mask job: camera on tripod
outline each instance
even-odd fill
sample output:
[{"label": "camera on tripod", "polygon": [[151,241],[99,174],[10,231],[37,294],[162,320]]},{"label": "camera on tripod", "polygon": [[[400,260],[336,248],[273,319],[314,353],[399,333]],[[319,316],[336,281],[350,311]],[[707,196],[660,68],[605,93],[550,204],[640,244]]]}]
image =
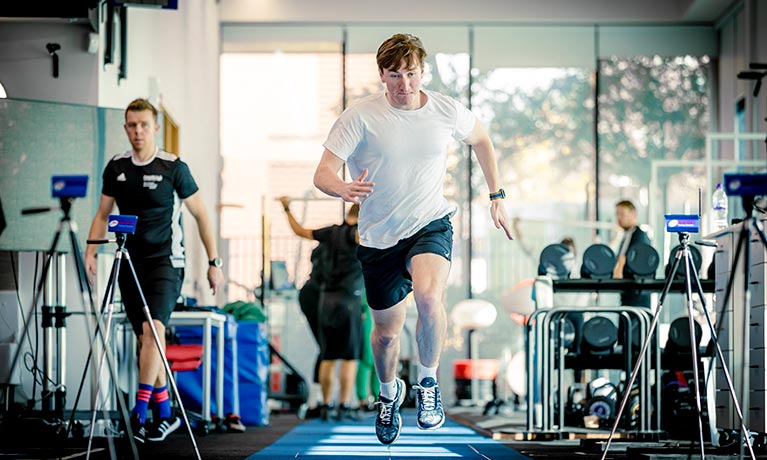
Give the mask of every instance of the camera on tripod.
[{"label": "camera on tripod", "polygon": [[691,215],[685,214],[665,214],[666,231],[674,233],[698,233],[700,226],[700,217],[696,214]]},{"label": "camera on tripod", "polygon": [[88,177],[87,175],[58,175],[51,178],[51,195],[55,198],[77,198],[86,196]]},{"label": "camera on tripod", "polygon": [[733,173],[731,174],[724,174],[724,180],[725,190],[728,196],[750,196],[767,195],[767,173],[753,174]]},{"label": "camera on tripod", "polygon": [[115,233],[134,234],[136,228],[138,217],[133,215],[109,215],[107,223],[108,231]]},{"label": "camera on tripod", "polygon": [[724,175],[724,182],[726,193],[730,196],[740,196],[742,201],[742,207],[745,214],[745,220],[750,221],[753,215],[754,208],[759,209],[759,207],[756,203],[756,196],[767,196],[767,173],[750,174],[748,173],[729,173]]},{"label": "camera on tripod", "polygon": [[51,197],[60,199],[60,207],[39,207],[22,209],[21,215],[29,215],[49,212],[55,210],[62,210],[64,213],[64,220],[69,220],[69,214],[74,198],[85,197],[87,192],[88,175],[57,175],[51,177]]}]

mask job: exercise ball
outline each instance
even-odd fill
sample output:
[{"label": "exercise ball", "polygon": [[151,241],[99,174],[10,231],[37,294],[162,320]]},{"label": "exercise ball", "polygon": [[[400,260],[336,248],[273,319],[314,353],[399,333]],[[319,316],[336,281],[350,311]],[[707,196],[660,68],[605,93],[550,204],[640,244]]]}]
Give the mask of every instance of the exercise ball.
[{"label": "exercise ball", "polygon": [[450,314],[451,321],[461,328],[471,330],[484,328],[493,324],[497,316],[497,312],[496,308],[491,302],[481,299],[466,299],[457,303],[453,308]]}]

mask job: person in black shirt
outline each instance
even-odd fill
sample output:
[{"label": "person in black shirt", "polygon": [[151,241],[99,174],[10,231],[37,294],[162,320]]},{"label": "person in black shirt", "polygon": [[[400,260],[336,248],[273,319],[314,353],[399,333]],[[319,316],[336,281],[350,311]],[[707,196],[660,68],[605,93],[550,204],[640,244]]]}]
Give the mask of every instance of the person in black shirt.
[{"label": "person in black shirt", "polygon": [[[310,257],[312,268],[308,279],[300,289],[298,297],[300,307],[306,318],[318,346],[320,342],[319,317],[319,305],[322,286],[324,279],[325,269],[324,264],[326,260],[328,250],[325,244],[319,243],[312,251]],[[319,378],[320,356],[318,356],[315,366],[313,381],[319,384]]]},{"label": "person in black shirt", "polygon": [[[158,148],[154,141],[159,129],[157,122],[157,110],[146,99],[136,99],[129,104],[125,112],[125,130],[132,148],[109,161],[103,173],[103,187],[99,207],[90,228],[88,239],[102,239],[105,234],[108,217],[116,204],[121,214],[139,216],[135,234],[128,236],[125,246],[130,255],[162,346],[164,347],[165,330],[180,293],[185,262],[181,218],[181,206],[182,200],[196,221],[200,237],[209,257],[208,282],[214,294],[224,285],[224,278],[211,224],[201,196],[187,165],[176,156]],[[118,279],[125,311],[139,340],[139,387],[136,403],[131,415],[134,437],[138,442],[160,441],[180,426],[180,419],[172,414],[166,384],[166,373],[149,324],[143,313],[143,305],[128,264],[122,264]],[[86,269],[92,276],[96,274],[96,245],[88,245],[86,252]],[[146,425],[146,414],[150,398],[158,405],[159,419],[150,427]]]},{"label": "person in black shirt", "polygon": [[[617,263],[613,275],[614,278],[619,279],[623,278],[626,261],[626,256],[628,249],[634,245],[641,243],[651,245],[650,240],[646,233],[639,227],[636,208],[632,202],[624,199],[616,204],[616,220],[618,225],[623,229],[624,233],[617,254]],[[621,293],[621,305],[626,306],[635,306],[650,307],[650,294],[646,292],[637,290],[626,290]]]},{"label": "person in black shirt", "polygon": [[[326,253],[327,249],[326,245],[319,243],[312,251],[310,256],[311,266],[309,277],[300,289],[298,295],[299,306],[306,319],[318,347],[320,346],[319,314],[319,304],[322,285],[324,281]],[[279,198],[283,206],[292,230],[296,235],[311,239],[307,230],[300,225],[290,211],[289,205],[290,201],[288,197],[284,196]],[[313,383],[319,384],[319,371],[322,357],[318,354],[315,364],[313,374]],[[310,408],[306,414],[306,418],[311,418],[319,415],[319,408]]]},{"label": "person in black shirt", "polygon": [[321,417],[326,420],[333,408],[332,399],[336,361],[341,360],[339,404],[338,418],[355,415],[355,410],[351,403],[355,383],[358,361],[361,357],[363,348],[362,323],[363,303],[362,299],[363,283],[361,267],[356,256],[358,243],[357,222],[359,207],[354,204],[349,210],[343,223],[314,230],[305,228],[296,221],[289,208],[290,200],[286,197],[280,197],[282,203],[292,230],[297,236],[319,241],[321,246],[325,246],[322,264],[322,280],[318,305],[318,339],[320,351],[319,382],[322,390],[323,402],[321,409]]}]

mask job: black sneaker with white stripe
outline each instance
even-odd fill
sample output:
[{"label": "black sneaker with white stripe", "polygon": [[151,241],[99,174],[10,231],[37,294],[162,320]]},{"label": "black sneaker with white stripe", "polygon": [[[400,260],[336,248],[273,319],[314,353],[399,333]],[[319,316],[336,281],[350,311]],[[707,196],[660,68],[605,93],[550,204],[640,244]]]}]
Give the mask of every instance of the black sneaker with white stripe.
[{"label": "black sneaker with white stripe", "polygon": [[131,429],[133,435],[134,441],[141,444],[145,443],[147,435],[147,430],[145,422],[141,422],[139,417],[137,414],[133,414],[130,419]]},{"label": "black sneaker with white stripe", "polygon": [[163,441],[166,437],[177,429],[178,429],[181,424],[181,418],[175,415],[170,416],[172,417],[160,419],[160,421],[150,429],[146,439],[153,442]]}]

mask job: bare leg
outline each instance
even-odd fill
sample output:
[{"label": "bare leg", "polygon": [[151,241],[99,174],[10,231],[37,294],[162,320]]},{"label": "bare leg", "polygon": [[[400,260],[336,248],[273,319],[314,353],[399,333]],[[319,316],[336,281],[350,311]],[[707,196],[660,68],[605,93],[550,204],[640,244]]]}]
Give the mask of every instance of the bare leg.
[{"label": "bare leg", "polygon": [[399,409],[404,399],[405,391],[404,382],[396,378],[400,349],[400,339],[405,320],[405,307],[404,301],[386,310],[371,310],[374,323],[374,328],[371,335],[371,342],[374,362],[380,381],[386,384],[381,386],[377,404],[377,413],[375,425],[376,435],[381,443],[387,445],[393,443],[400,435],[402,424],[402,419],[399,413]]},{"label": "bare leg", "polygon": [[332,400],[332,395],[334,380],[334,376],[336,364],[336,360],[324,360],[320,362],[319,375],[319,381],[323,397],[323,404],[329,405]]},{"label": "bare leg", "polygon": [[413,280],[413,286],[418,315],[416,330],[416,337],[421,365],[427,367],[437,367],[439,362],[447,331],[447,318],[443,299],[450,267],[450,262],[441,256],[428,253],[414,256],[411,260],[409,269]]},{"label": "bare leg", "polygon": [[[446,335],[447,319],[443,300],[450,264],[447,260],[437,254],[418,254],[411,259],[409,268],[413,281],[413,286],[418,314],[416,334],[421,366],[427,368],[438,368]],[[444,424],[445,417],[437,381],[420,374],[418,384],[412,386],[416,389],[417,421],[418,428],[427,430],[438,429]]]},{"label": "bare leg", "polygon": [[351,406],[352,397],[352,393],[355,387],[357,368],[357,360],[344,360],[341,362],[340,379],[340,392],[339,403]]},{"label": "bare leg", "polygon": [[374,322],[374,328],[371,335],[371,342],[374,358],[375,365],[379,378],[383,382],[390,382],[395,381],[400,351],[400,340],[401,334],[405,321],[405,312],[404,300],[396,305],[386,310],[371,310]]},{"label": "bare leg", "polygon": [[[165,370],[163,365],[161,356],[158,350],[150,327],[148,322],[144,322],[142,334],[139,338],[140,345],[139,362],[139,383],[142,383],[155,386],[161,386],[165,385],[166,379]],[[165,327],[159,320],[152,320],[159,336],[160,344],[165,352]]]}]

